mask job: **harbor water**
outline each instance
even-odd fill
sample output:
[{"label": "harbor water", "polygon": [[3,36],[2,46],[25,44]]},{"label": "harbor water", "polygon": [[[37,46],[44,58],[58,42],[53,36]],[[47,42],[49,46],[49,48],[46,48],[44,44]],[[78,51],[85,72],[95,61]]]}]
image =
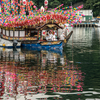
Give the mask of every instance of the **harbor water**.
[{"label": "harbor water", "polygon": [[100,28],[88,27],[76,27],[74,28],[73,29],[73,33],[66,45],[64,46],[63,50],[43,50],[31,48],[22,48],[14,49],[0,48],[0,100],[100,100]]}]

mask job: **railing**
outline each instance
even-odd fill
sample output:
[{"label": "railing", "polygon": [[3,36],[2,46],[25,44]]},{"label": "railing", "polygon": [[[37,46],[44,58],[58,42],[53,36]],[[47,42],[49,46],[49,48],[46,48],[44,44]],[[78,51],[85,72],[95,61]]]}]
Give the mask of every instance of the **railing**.
[{"label": "railing", "polygon": [[75,24],[74,23],[74,27],[95,27],[98,22],[99,24],[99,21],[82,21],[81,23]]},{"label": "railing", "polygon": [[4,33],[2,29],[1,28],[0,36],[2,39],[9,40],[9,41],[16,40],[20,41],[27,40],[37,40],[37,36],[32,37],[28,36],[24,33],[24,36],[22,37],[21,38],[20,33],[19,31],[17,35],[18,35],[17,37],[15,32],[11,33],[10,34],[10,30],[7,34],[6,31],[8,30],[4,30]]}]

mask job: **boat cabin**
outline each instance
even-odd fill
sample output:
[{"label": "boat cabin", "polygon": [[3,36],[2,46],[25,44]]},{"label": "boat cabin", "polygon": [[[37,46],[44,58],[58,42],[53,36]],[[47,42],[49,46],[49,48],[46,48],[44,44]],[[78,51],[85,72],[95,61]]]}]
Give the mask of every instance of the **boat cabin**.
[{"label": "boat cabin", "polygon": [[[38,30],[38,34],[37,38],[39,39],[43,39],[41,41],[44,39],[42,37],[46,35],[47,34],[45,34],[47,30],[50,31],[48,30],[52,30],[52,32],[54,32],[54,30],[57,34],[57,38],[58,36],[58,29],[62,29],[65,28],[60,26],[56,23],[51,22],[47,23],[43,25],[42,26],[37,28]],[[52,34],[53,34],[53,33],[52,33]]]},{"label": "boat cabin", "polygon": [[37,40],[37,41],[41,39],[42,39],[42,38],[45,33],[45,31],[50,30],[55,30],[57,34],[58,37],[58,30],[59,28],[62,29],[64,28],[60,26],[56,23],[54,22],[50,22],[48,23],[42,24],[41,26],[35,27],[29,27],[25,28],[21,29],[23,28],[10,29],[2,28],[0,29],[1,37],[8,40],[13,40],[22,41],[27,40],[25,41],[30,40],[30,41],[33,40]]}]

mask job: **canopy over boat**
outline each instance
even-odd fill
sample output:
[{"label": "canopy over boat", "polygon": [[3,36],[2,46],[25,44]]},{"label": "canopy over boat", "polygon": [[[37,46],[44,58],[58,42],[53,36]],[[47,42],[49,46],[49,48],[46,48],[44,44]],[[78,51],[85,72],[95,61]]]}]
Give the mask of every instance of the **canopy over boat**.
[{"label": "canopy over boat", "polygon": [[38,30],[45,29],[43,30],[51,29],[53,30],[56,29],[54,30],[59,29],[63,29],[65,27],[63,27],[58,24],[54,22],[49,22],[37,28]]}]

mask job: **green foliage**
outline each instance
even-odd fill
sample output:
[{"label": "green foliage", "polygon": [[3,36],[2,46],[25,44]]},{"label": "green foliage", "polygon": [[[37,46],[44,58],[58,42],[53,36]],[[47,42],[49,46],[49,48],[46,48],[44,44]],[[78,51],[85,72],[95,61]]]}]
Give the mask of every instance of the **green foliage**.
[{"label": "green foliage", "polygon": [[100,15],[99,11],[100,7],[100,1],[98,0],[91,0],[93,1],[89,0],[86,0],[85,4],[84,5],[84,9],[92,9],[93,11],[93,16],[95,17],[99,15]]},{"label": "green foliage", "polygon": [[57,0],[52,1],[54,2],[50,2],[50,7],[53,8],[54,8],[60,5],[61,3]]},{"label": "green foliage", "polygon": [[[100,0],[81,0],[81,2],[83,2],[84,6],[83,10],[84,9],[89,9],[93,10],[93,16],[95,17],[100,15]],[[72,5],[77,5],[77,3],[79,7],[80,1],[80,0],[48,0],[48,8],[54,8],[60,5],[60,4],[64,4],[64,7],[70,6],[71,4],[72,1]],[[44,0],[32,0],[39,9],[41,6],[44,6]]]}]

